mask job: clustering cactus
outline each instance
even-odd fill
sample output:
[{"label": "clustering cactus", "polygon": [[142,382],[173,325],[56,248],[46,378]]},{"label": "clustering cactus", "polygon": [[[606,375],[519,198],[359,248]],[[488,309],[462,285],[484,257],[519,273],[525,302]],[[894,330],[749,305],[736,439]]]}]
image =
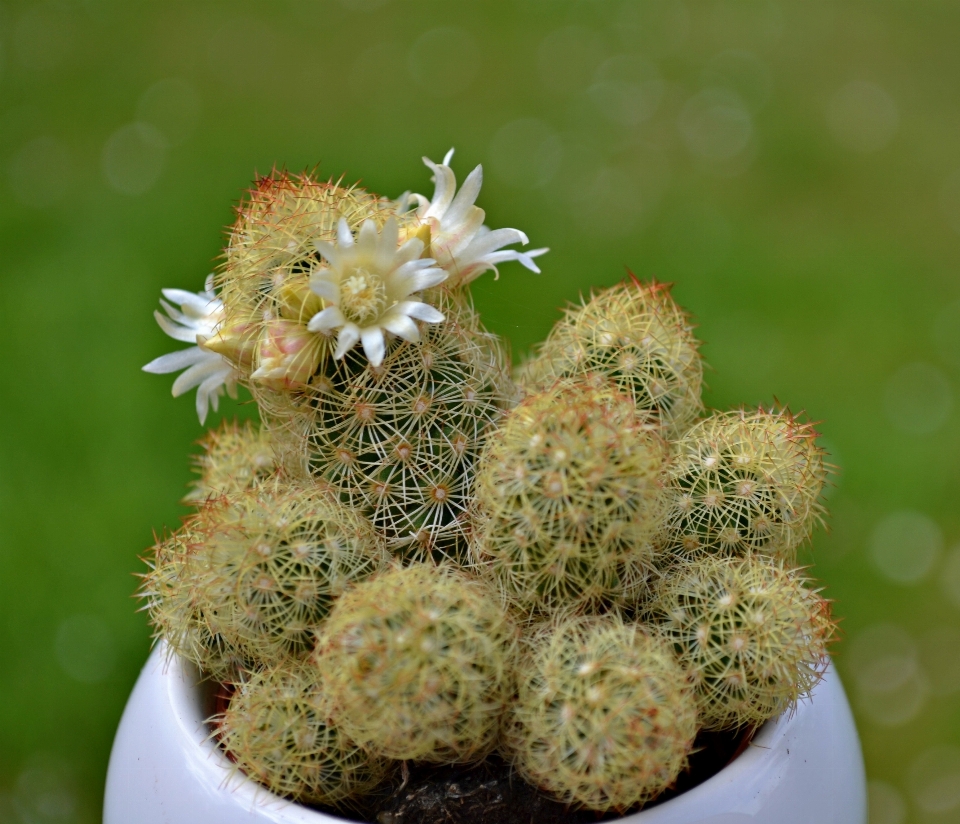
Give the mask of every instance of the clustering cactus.
[{"label": "clustering cactus", "polygon": [[566,802],[603,812],[640,806],[671,786],[685,768],[698,729],[755,727],[809,693],[822,673],[832,625],[826,603],[791,566],[798,546],[822,517],[823,455],[812,428],[784,409],[703,414],[701,361],[689,316],[673,302],[667,285],[630,278],[567,312],[514,385],[507,349],[481,325],[468,291],[471,280],[509,260],[538,272],[534,252],[504,248],[528,240],[521,231],[483,227],[478,166],[457,190],[449,158],[425,162],[434,174],[435,194],[386,199],[356,188],[276,171],[258,181],[239,209],[220,268],[199,293],[165,289],[160,327],[192,347],[157,358],[144,369],[164,373],[185,370],[174,382],[174,395],[195,387],[201,422],[222,396],[244,385],[257,401],[262,427],[226,425],[205,437],[185,522],[155,545],[141,591],[157,636],[214,680],[235,686],[234,698],[215,722],[220,741],[241,770],[281,796],[330,805],[353,804],[400,761],[458,764],[484,759],[495,747],[527,780]]},{"label": "clustering cactus", "polygon": [[247,773],[280,794],[297,800],[332,805],[374,788],[389,772],[391,763],[359,747],[330,720],[330,701],[325,691],[322,676],[310,662],[288,661],[257,673],[239,687],[228,708],[214,722],[223,747]]},{"label": "clustering cactus", "polygon": [[475,479],[479,522],[472,554],[478,566],[489,568],[509,598],[525,611],[637,601],[655,564],[655,540],[662,528],[666,500],[663,485],[667,456],[667,443],[639,417],[631,401],[608,386],[562,380],[543,392],[530,395],[505,418],[496,437],[489,441]]},{"label": "clustering cactus", "polygon": [[353,588],[339,599],[321,635],[315,657],[318,668],[325,673],[339,722],[348,734],[374,752],[393,758],[443,763],[477,760],[495,747],[501,717],[508,698],[517,639],[516,627],[485,584],[444,566],[418,564],[394,569]]},{"label": "clustering cactus", "polygon": [[220,682],[232,683],[242,680],[252,661],[245,658],[242,651],[221,636],[196,601],[196,589],[192,583],[200,576],[195,560],[200,538],[188,520],[178,531],[167,536],[154,546],[149,571],[143,575],[140,592],[154,629],[155,638],[164,640],[172,651],[196,665],[206,676]]},{"label": "clustering cactus", "polygon": [[273,419],[294,436],[287,439],[293,451],[285,457],[285,463],[304,476],[322,479],[335,486],[344,500],[366,513],[391,546],[411,558],[463,554],[468,530],[467,519],[474,465],[483,443],[515,391],[506,372],[507,359],[497,340],[482,329],[474,311],[465,303],[438,292],[437,301],[444,309],[446,323],[428,326],[417,343],[398,339],[389,344],[382,365],[374,369],[358,351],[349,352],[341,359],[328,359],[307,390],[287,395],[287,409],[274,408]]}]

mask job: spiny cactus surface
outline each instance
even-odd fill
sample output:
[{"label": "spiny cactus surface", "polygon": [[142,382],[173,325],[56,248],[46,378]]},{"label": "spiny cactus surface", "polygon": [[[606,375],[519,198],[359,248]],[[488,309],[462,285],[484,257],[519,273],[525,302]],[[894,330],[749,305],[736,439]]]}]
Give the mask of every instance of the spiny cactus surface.
[{"label": "spiny cactus surface", "polygon": [[703,366],[689,317],[672,299],[669,285],[653,282],[645,284],[632,277],[628,280],[594,294],[589,302],[567,310],[564,318],[556,324],[535,358],[525,365],[521,383],[531,389],[543,389],[559,378],[598,374],[612,381],[619,391],[631,397],[639,411],[659,422],[668,438],[675,438],[696,421],[702,409],[701,390]]},{"label": "spiny cactus surface", "polygon": [[494,747],[509,691],[517,641],[516,629],[488,587],[448,567],[416,564],[405,568],[396,568],[355,586],[340,597],[326,622],[315,655],[316,666],[324,672],[337,712],[337,721],[346,733],[372,751],[393,758],[441,763],[479,760]]},{"label": "spiny cactus surface", "polygon": [[566,381],[529,396],[505,418],[496,437],[489,440],[477,472],[476,491],[478,526],[471,553],[477,565],[493,574],[509,599],[528,613],[579,606],[595,609],[610,601],[633,602],[640,598],[655,562],[655,542],[665,510],[663,483],[668,448],[654,427],[645,424],[628,398],[603,385]]},{"label": "spiny cactus surface", "polygon": [[358,746],[330,721],[330,710],[321,675],[310,662],[288,662],[256,673],[239,688],[223,715],[213,720],[222,744],[241,770],[277,794],[291,799],[330,805],[372,789],[389,773],[389,763]]},{"label": "spiny cactus surface", "polygon": [[198,565],[196,551],[200,538],[191,519],[180,529],[156,543],[148,560],[150,570],[142,576],[138,594],[144,601],[156,638],[165,640],[170,650],[195,664],[204,676],[222,683],[234,683],[242,679],[252,663],[242,650],[219,634],[197,602],[195,583],[202,575],[202,568]]},{"label": "spiny cactus surface", "polygon": [[233,494],[258,484],[274,472],[278,464],[271,436],[248,421],[243,423],[225,421],[216,429],[210,430],[199,443],[203,451],[194,457],[194,468],[199,476],[191,485],[191,490],[185,498],[185,502],[200,503],[214,497]]},{"label": "spiny cactus surface", "polygon": [[709,729],[754,726],[796,705],[798,698],[808,694],[821,678],[826,665],[826,649],[834,629],[828,604],[819,594],[806,588],[803,573],[785,567],[782,563],[757,554],[741,558],[704,557],[681,564],[663,579],[652,615],[696,684],[701,725]]},{"label": "spiny cactus surface", "polygon": [[667,645],[635,624],[627,624],[613,615],[568,619],[542,627],[528,643],[529,649],[518,669],[518,697],[511,710],[505,745],[521,775],[563,800],[598,811],[623,810],[652,798],[671,785],[685,766],[697,730],[695,698],[687,678]]},{"label": "spiny cactus surface", "polygon": [[366,520],[322,490],[305,488],[277,480],[207,504],[194,519],[193,527],[201,536],[191,568],[197,574],[185,583],[193,589],[193,600],[220,636],[253,660],[273,664],[289,656],[305,655],[312,648],[314,632],[326,616],[335,598],[353,583],[383,568],[388,558],[381,539]]},{"label": "spiny cactus surface", "polygon": [[822,450],[815,442],[817,434],[809,423],[801,422],[786,409],[761,409],[715,413],[685,433],[676,444],[669,482],[670,504],[668,531],[670,546],[682,554],[712,553],[739,554],[755,550],[794,563],[798,546],[809,537],[824,512],[819,498],[827,475]]},{"label": "spiny cactus surface", "polygon": [[447,315],[445,324],[424,328],[421,342],[396,341],[389,345],[382,366],[373,368],[356,349],[339,359],[328,359],[308,387],[271,407],[272,425],[288,432],[291,449],[283,458],[291,471],[330,482],[345,502],[363,511],[396,551],[412,558],[463,554],[474,465],[484,441],[514,394],[507,372],[506,357],[495,338],[481,329],[472,308],[448,295],[437,299]]}]

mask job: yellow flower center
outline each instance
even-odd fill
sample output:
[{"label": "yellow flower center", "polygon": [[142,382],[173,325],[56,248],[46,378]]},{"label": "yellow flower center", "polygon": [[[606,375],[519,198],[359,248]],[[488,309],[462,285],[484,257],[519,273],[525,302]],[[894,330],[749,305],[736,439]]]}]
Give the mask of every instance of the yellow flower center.
[{"label": "yellow flower center", "polygon": [[340,287],[341,297],[340,310],[346,319],[360,326],[364,326],[381,316],[387,307],[386,285],[382,276],[363,267],[356,267],[350,277],[343,280]]}]

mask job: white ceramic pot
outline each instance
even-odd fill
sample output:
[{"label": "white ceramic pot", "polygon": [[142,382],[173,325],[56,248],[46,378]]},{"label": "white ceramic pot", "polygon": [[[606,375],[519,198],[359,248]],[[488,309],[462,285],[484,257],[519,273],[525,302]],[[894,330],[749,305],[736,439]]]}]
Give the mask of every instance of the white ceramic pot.
[{"label": "white ceramic pot", "polygon": [[[112,750],[106,786],[104,824],[329,824],[342,820],[281,799],[236,772],[212,740],[204,721],[209,714],[195,668],[168,654],[162,643],[153,651],[140,676],[125,708]],[[706,782],[654,808],[620,819],[626,824],[864,824],[866,820],[865,776],[860,748],[850,708],[832,664],[812,698],[802,702],[796,711],[767,722],[741,756]]]}]

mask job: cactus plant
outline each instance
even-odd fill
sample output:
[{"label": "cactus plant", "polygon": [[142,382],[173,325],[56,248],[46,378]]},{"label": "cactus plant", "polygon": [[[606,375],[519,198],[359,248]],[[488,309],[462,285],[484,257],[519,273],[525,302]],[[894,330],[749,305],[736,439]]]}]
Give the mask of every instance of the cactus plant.
[{"label": "cactus plant", "polygon": [[254,674],[240,686],[225,712],[214,720],[216,733],[239,769],[279,795],[302,801],[332,805],[374,788],[388,774],[390,766],[386,760],[363,750],[330,721],[330,707],[321,675],[309,661],[289,661]]},{"label": "cactus plant", "polygon": [[504,248],[528,240],[518,229],[487,229],[476,201],[483,175],[477,166],[458,192],[449,157],[433,164],[435,193],[390,200],[354,187],[276,171],[258,180],[238,210],[221,266],[198,293],[166,289],[157,321],[169,336],[191,345],[145,366],[152,372],[185,371],[174,381],[174,395],[196,386],[200,420],[239,385],[253,393],[263,424],[225,425],[205,436],[188,502],[196,508],[179,529],[157,541],[140,591],[158,637],[216,681],[237,685],[229,707],[215,719],[219,740],[241,770],[288,799],[341,806],[373,788],[396,759],[457,769],[501,749],[522,777],[565,802],[604,814],[644,804],[672,785],[687,764],[697,729],[749,728],[792,705],[818,681],[833,626],[826,603],[792,567],[796,549],[823,516],[820,495],[827,471],[812,428],[784,409],[716,413],[702,420],[702,364],[689,317],[673,300],[668,285],[631,278],[568,310],[514,384],[504,343],[484,328],[470,298],[469,282],[507,260],[537,272],[536,251]]},{"label": "cactus plant", "polygon": [[199,443],[203,451],[194,457],[194,468],[199,477],[191,483],[191,489],[184,501],[198,504],[215,497],[237,493],[261,482],[275,471],[277,462],[271,436],[248,421],[242,424],[225,421],[216,429],[210,430]]},{"label": "cactus plant", "polygon": [[675,445],[676,458],[671,469],[669,484],[671,507],[667,522],[670,546],[682,554],[708,553],[741,554],[755,550],[794,563],[798,546],[809,537],[824,512],[819,498],[827,475],[822,450],[815,442],[817,435],[811,424],[802,422],[786,408],[758,409],[713,414],[685,433]]},{"label": "cactus plant", "polygon": [[670,296],[670,285],[656,282],[642,283],[632,275],[628,280],[592,295],[590,301],[567,310],[564,318],[557,323],[535,357],[525,365],[521,379],[523,386],[533,389],[549,387],[557,378],[598,374],[614,382],[619,391],[632,398],[638,410],[661,424],[667,437],[675,438],[696,421],[702,409],[701,388],[703,367],[689,317]]},{"label": "cactus plant", "polygon": [[352,582],[380,570],[388,558],[381,539],[362,516],[338,503],[325,489],[294,487],[279,477],[259,485],[208,501],[171,537],[157,545],[153,567],[141,588],[153,621],[173,649],[224,681],[236,678],[236,666],[246,667],[246,662],[277,663],[289,656],[302,656],[312,648],[313,633],[327,613],[334,598]]},{"label": "cactus plant", "polygon": [[489,440],[477,472],[476,489],[478,524],[471,554],[477,565],[492,572],[510,600],[529,613],[578,605],[595,609],[611,601],[634,602],[642,595],[649,574],[655,565],[655,543],[665,510],[663,479],[667,463],[667,447],[654,428],[638,417],[631,401],[605,385],[561,380],[545,391],[531,394],[504,419],[497,437]]},{"label": "cactus plant", "polygon": [[674,782],[687,762],[697,728],[696,704],[690,683],[667,645],[657,637],[612,615],[569,618],[542,626],[529,642],[517,676],[519,695],[511,710],[505,745],[521,775],[564,800],[601,812],[613,809],[621,811],[655,797]]},{"label": "cactus plant", "polygon": [[416,564],[405,568],[395,568],[362,583],[343,594],[333,608],[317,645],[316,664],[325,674],[339,724],[346,733],[372,751],[397,759],[411,759],[439,763],[478,760],[494,748],[508,697],[517,638],[514,625],[485,584],[447,566]]},{"label": "cactus plant", "polygon": [[742,558],[705,557],[683,563],[663,579],[651,614],[692,677],[697,690],[700,723],[709,730],[756,725],[793,706],[817,684],[826,666],[826,648],[834,629],[827,602],[816,592],[807,588],[804,574],[768,557],[752,554]]}]

